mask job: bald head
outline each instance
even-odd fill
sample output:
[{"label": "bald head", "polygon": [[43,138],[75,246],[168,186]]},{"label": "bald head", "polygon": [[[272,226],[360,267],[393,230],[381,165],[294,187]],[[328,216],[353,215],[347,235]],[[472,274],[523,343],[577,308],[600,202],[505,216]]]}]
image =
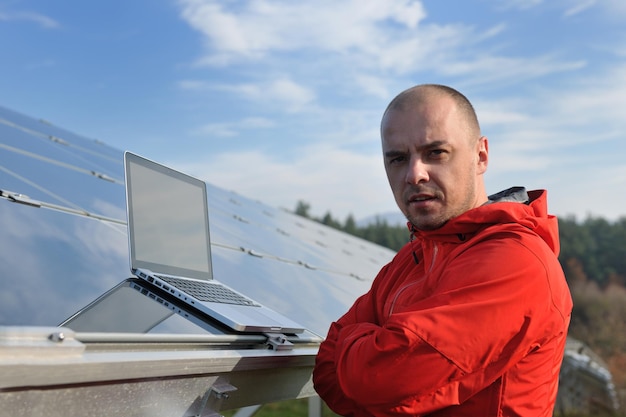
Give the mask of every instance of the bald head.
[{"label": "bald head", "polygon": [[436,84],[422,84],[410,88],[397,95],[388,105],[383,115],[381,129],[383,131],[387,114],[392,111],[403,111],[410,107],[414,107],[420,105],[426,105],[431,101],[439,98],[446,97],[452,100],[462,120],[465,124],[468,136],[478,139],[481,135],[479,123],[473,106],[469,100],[460,92],[448,86]]},{"label": "bald head", "polygon": [[381,125],[382,149],[387,177],[398,206],[417,230],[431,230],[439,228],[452,218],[481,205],[487,201],[483,177],[488,165],[488,139],[481,135],[476,115],[469,101],[460,93],[449,87],[429,84],[416,86],[401,93],[391,102],[385,111]]}]

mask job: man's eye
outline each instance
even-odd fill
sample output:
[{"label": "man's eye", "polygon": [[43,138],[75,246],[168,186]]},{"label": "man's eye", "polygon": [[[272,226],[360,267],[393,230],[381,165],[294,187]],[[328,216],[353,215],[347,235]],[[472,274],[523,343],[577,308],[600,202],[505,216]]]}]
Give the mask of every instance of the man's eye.
[{"label": "man's eye", "polygon": [[402,156],[398,156],[389,159],[388,162],[389,165],[393,165],[401,163],[405,161],[406,159],[406,157]]},{"label": "man's eye", "polygon": [[439,159],[445,156],[446,152],[447,154],[446,150],[442,149],[434,149],[429,152],[430,157],[435,159]]}]

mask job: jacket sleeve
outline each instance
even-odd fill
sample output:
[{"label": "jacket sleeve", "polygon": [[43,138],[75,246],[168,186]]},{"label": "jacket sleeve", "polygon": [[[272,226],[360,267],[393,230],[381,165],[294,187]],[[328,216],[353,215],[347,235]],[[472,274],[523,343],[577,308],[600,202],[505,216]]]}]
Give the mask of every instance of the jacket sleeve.
[{"label": "jacket sleeve", "polygon": [[354,315],[343,318],[331,328],[330,341],[320,349],[321,359],[315,386],[329,406],[346,415],[420,415],[461,403],[494,382],[516,363],[562,330],[564,320],[561,312],[555,310],[546,266],[533,250],[507,236],[506,240],[493,239],[471,247],[447,263],[432,293],[408,299],[394,311],[382,325],[357,320]]},{"label": "jacket sleeve", "polygon": [[325,339],[321,344],[317,356],[313,376],[314,387],[320,396],[333,411],[342,416],[366,416],[370,415],[367,411],[350,398],[346,396],[339,384],[336,363],[336,353],[340,346],[342,329],[347,326],[364,326],[371,325],[375,327],[377,322],[376,304],[374,296],[377,281],[385,274],[390,265],[386,265],[379,273],[371,290],[357,300],[347,313],[336,322],[332,323]]}]

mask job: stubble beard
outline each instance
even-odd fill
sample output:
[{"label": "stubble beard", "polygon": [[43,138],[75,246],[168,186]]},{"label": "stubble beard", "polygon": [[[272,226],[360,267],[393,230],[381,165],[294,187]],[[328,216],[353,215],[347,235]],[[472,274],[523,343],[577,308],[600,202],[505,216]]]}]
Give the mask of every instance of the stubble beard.
[{"label": "stubble beard", "polygon": [[428,231],[437,229],[443,226],[450,218],[442,214],[429,213],[428,211],[423,211],[423,213],[419,213],[414,215],[408,214],[406,216],[407,220],[418,230]]},{"label": "stubble beard", "polygon": [[408,208],[406,209],[405,216],[410,223],[418,230],[429,231],[438,229],[444,226],[449,220],[458,216],[474,208],[475,193],[472,188],[469,188],[462,203],[455,208],[450,208],[445,205],[446,201],[442,193],[437,193],[438,199],[443,205],[440,210],[422,209],[418,209],[417,213],[411,214]]}]

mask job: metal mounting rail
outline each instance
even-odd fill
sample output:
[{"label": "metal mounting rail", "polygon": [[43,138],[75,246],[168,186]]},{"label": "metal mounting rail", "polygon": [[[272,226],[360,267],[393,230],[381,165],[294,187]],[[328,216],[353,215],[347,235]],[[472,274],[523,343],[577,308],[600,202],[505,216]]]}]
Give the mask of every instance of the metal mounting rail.
[{"label": "metal mounting rail", "polygon": [[[95,334],[77,334],[67,328],[49,327],[0,327],[0,402],[3,406],[3,412],[13,416],[125,416],[204,416],[217,415],[222,410],[316,395],[310,379],[319,343],[299,342],[292,337],[292,349],[269,349],[266,343],[253,344],[244,349],[225,337],[209,337],[202,340],[165,338],[155,335],[142,339],[136,336],[132,342],[115,342],[113,338],[102,338],[97,342],[87,342],[96,339]],[[261,340],[267,341],[267,336],[261,335]]]}]

